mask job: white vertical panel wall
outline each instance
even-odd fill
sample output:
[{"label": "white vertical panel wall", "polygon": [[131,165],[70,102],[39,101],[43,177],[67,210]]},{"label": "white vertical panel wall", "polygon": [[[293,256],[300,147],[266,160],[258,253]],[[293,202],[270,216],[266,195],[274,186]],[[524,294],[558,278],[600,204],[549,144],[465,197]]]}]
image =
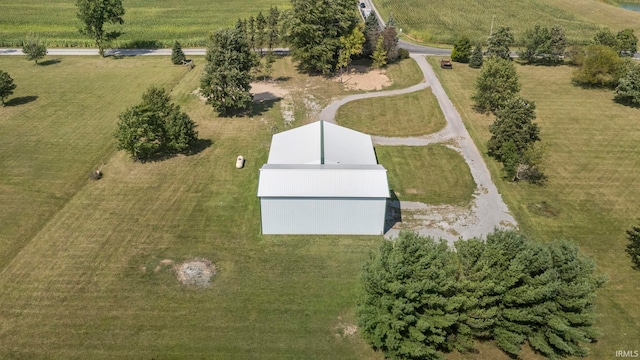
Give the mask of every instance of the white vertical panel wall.
[{"label": "white vertical panel wall", "polygon": [[353,235],[381,235],[384,230],[386,203],[386,199],[382,198],[288,198],[262,197],[261,202],[262,234],[330,234]]}]

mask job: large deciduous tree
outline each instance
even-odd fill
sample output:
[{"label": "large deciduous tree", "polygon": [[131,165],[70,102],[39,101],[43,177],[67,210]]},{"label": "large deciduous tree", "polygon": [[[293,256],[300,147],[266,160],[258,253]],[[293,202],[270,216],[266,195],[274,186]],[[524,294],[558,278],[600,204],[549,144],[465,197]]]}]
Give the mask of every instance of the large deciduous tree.
[{"label": "large deciduous tree", "polygon": [[558,27],[554,27],[550,30],[544,27],[537,25],[535,27],[526,31],[523,39],[524,47],[522,51],[518,52],[519,60],[524,63],[551,65],[561,63],[566,45],[566,37],[562,28]]},{"label": "large deciduous tree", "polygon": [[158,155],[179,153],[188,150],[197,140],[196,125],[187,114],[181,111],[179,106],[171,103],[168,93],[163,88],[151,87],[143,94],[141,103],[130,108],[120,114],[116,131],[114,135],[118,149],[127,151],[135,160],[146,160]]},{"label": "large deciduous tree", "polygon": [[475,100],[477,110],[481,112],[495,111],[510,98],[520,90],[520,86],[515,66],[511,61],[498,57],[493,57],[484,61],[480,73],[476,79],[476,92],[473,98]]},{"label": "large deciduous tree", "polygon": [[36,66],[38,61],[46,56],[47,52],[46,46],[39,40],[37,36],[33,35],[29,35],[23,43],[22,51],[26,56],[28,61],[34,61]]},{"label": "large deciduous tree", "polygon": [[615,101],[624,104],[639,107],[640,105],[640,66],[634,64],[625,76],[619,79],[618,84],[615,90],[614,97]]},{"label": "large deciduous tree", "polygon": [[386,52],[383,45],[383,41],[382,37],[378,37],[374,51],[371,56],[371,57],[373,61],[373,67],[379,69],[385,67],[387,63],[386,54]]},{"label": "large deciduous tree", "polygon": [[226,116],[249,109],[252,102],[252,96],[250,92],[251,69],[258,64],[257,56],[250,48],[245,35],[240,29],[222,29],[217,31],[210,36],[206,57],[207,64],[205,66],[204,73],[201,79],[201,94],[207,99],[207,103],[213,106],[222,116]]},{"label": "large deciduous tree", "polygon": [[337,66],[337,68],[341,69],[341,77],[342,75],[342,70],[348,67],[351,62],[353,56],[363,53],[362,52],[365,39],[362,29],[362,25],[357,25],[348,36],[342,36],[340,39],[340,48]]},{"label": "large deciduous tree", "polygon": [[91,36],[95,40],[101,56],[104,56],[104,50],[109,41],[116,39],[120,35],[120,31],[105,31],[105,24],[124,24],[123,18],[125,11],[121,0],[77,0],[76,6],[78,10],[77,15],[84,25],[80,30],[83,34]]},{"label": "large deciduous tree", "polygon": [[7,72],[0,70],[0,100],[4,108],[5,104],[5,99],[14,93],[13,91],[17,86],[14,81]]},{"label": "large deciduous tree", "polygon": [[327,74],[335,70],[340,48],[340,37],[348,35],[358,22],[353,0],[320,0],[292,0],[292,14],[288,28],[288,38],[293,58],[297,61],[302,70]]},{"label": "large deciduous tree", "polygon": [[472,46],[471,42],[469,38],[465,36],[461,36],[456,39],[451,55],[451,60],[462,63],[468,63],[470,59],[472,51]]},{"label": "large deciduous tree", "polygon": [[630,57],[634,56],[637,51],[638,38],[636,36],[633,29],[627,28],[617,33],[616,37],[618,48],[620,55],[625,56],[630,56]]},{"label": "large deciduous tree", "polygon": [[600,87],[611,87],[616,86],[620,77],[620,70],[621,60],[616,51],[611,47],[603,45],[589,45],[583,52],[580,57],[580,67],[576,70],[572,76],[572,80],[580,85]]},{"label": "large deciduous tree", "polygon": [[509,27],[500,27],[488,37],[487,42],[487,57],[497,57],[505,59],[510,59],[510,47],[514,42],[514,37]]},{"label": "large deciduous tree", "polygon": [[513,181],[524,180],[534,183],[543,183],[546,178],[542,172],[541,165],[543,149],[534,147],[534,143],[540,141],[538,125],[533,122],[535,118],[535,103],[515,95],[506,101],[501,107],[496,110],[496,121],[488,128],[492,135],[487,144],[488,154],[503,164],[506,173]]}]

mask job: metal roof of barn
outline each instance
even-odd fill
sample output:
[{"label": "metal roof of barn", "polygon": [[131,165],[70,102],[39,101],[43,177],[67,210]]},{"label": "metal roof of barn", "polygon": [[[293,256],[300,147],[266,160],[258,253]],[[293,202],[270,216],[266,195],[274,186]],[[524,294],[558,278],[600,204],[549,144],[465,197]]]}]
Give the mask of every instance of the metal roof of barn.
[{"label": "metal roof of barn", "polygon": [[376,158],[372,143],[371,136],[330,123],[319,121],[274,135],[272,141],[268,160],[268,164],[377,164]]},{"label": "metal roof of barn", "polygon": [[354,198],[389,198],[389,190],[386,171],[381,165],[377,165],[311,164],[265,164],[260,170],[260,176],[258,190],[258,197],[331,197]]}]

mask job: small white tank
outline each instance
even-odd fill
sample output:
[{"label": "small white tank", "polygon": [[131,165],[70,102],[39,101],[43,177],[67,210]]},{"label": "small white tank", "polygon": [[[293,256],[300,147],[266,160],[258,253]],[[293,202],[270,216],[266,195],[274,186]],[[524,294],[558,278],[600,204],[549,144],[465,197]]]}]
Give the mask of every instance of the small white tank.
[{"label": "small white tank", "polygon": [[236,163],[236,168],[240,169],[244,167],[244,162],[245,160],[243,156],[241,155],[240,154],[237,158]]}]

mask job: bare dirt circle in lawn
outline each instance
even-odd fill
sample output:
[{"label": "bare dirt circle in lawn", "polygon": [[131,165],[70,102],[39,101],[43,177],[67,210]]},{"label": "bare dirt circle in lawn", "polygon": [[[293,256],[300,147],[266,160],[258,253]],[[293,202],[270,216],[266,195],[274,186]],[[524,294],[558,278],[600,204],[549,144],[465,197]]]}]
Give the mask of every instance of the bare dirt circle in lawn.
[{"label": "bare dirt circle in lawn", "polygon": [[383,70],[373,69],[363,66],[351,66],[348,71],[343,74],[342,77],[338,75],[333,78],[334,81],[341,82],[349,90],[363,90],[367,91],[374,90],[380,90],[391,85],[392,82]]},{"label": "bare dirt circle in lawn", "polygon": [[192,287],[201,288],[209,287],[211,278],[216,272],[216,268],[209,260],[200,258],[190,260],[177,265],[175,268],[178,280],[181,284]]}]

